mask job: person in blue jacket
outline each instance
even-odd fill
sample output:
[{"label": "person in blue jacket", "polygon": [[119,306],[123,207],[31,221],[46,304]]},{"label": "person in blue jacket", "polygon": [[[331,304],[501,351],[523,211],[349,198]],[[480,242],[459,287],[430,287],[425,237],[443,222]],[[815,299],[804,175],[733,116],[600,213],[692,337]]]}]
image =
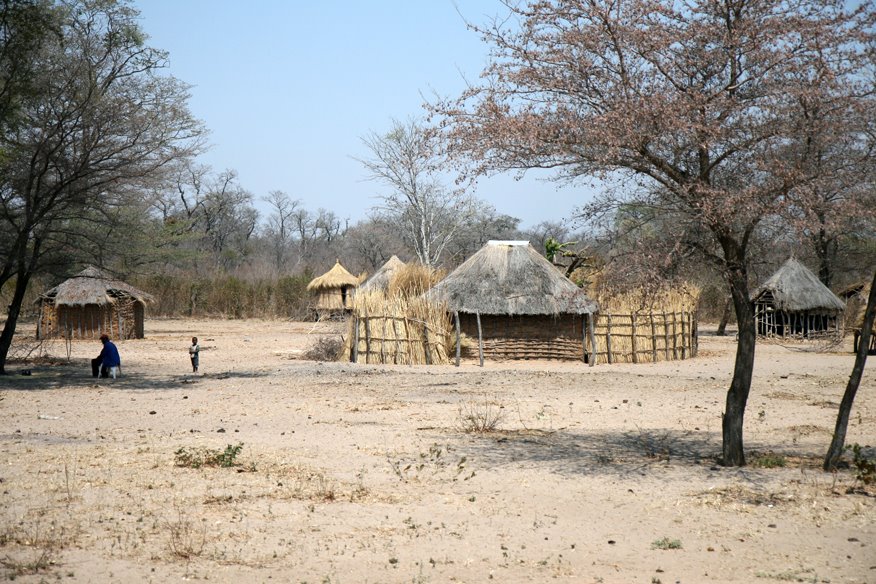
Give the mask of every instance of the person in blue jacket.
[{"label": "person in blue jacket", "polygon": [[107,378],[111,367],[120,367],[120,356],[117,347],[110,340],[108,334],[103,334],[99,337],[103,347],[98,357],[91,360],[92,368],[92,373],[93,377]]}]

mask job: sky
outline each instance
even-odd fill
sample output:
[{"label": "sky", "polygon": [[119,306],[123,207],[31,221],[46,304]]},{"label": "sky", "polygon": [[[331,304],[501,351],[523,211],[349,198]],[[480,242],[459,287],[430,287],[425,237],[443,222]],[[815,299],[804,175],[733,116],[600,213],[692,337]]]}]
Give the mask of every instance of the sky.
[{"label": "sky", "polygon": [[[475,82],[487,62],[488,46],[466,26],[466,21],[482,24],[503,11],[499,0],[273,0],[133,0],[150,45],[170,52],[169,73],[192,86],[190,108],[209,127],[211,148],[201,159],[215,170],[236,169],[241,185],[259,199],[274,190],[282,190],[311,210],[325,208],[354,223],[365,218],[386,188],[370,180],[358,159],[369,157],[361,138],[370,132],[388,132],[393,118],[401,120],[424,115],[423,102],[435,96],[456,96],[465,88],[466,78]],[[519,181],[509,174],[480,180],[473,193],[503,213],[519,218],[525,228],[545,220],[558,221],[571,216],[577,206],[587,202],[590,192],[586,187],[561,187],[544,179],[550,175],[531,173]]]}]

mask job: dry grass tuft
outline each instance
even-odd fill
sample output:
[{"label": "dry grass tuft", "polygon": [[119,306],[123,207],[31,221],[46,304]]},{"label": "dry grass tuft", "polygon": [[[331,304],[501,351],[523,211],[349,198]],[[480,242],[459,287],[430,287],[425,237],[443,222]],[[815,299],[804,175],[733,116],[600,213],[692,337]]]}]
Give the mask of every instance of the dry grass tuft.
[{"label": "dry grass tuft", "polygon": [[412,298],[422,295],[443,278],[446,274],[445,270],[431,268],[418,263],[410,263],[397,270],[390,280],[386,292],[387,296],[400,296],[404,298]]},{"label": "dry grass tuft", "polygon": [[457,425],[460,430],[466,433],[479,433],[477,434],[497,432],[505,416],[505,410],[503,405],[496,401],[486,400],[481,402],[470,401],[460,405],[458,410]]}]

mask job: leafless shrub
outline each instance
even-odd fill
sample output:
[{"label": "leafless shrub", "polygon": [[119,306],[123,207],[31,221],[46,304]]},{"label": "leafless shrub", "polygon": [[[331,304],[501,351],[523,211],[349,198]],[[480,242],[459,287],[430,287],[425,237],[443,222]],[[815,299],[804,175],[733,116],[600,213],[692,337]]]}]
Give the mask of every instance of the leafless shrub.
[{"label": "leafless shrub", "polygon": [[176,504],[175,509],[176,517],[165,524],[167,529],[169,540],[168,544],[171,554],[175,557],[188,560],[192,558],[201,556],[205,551],[207,536],[207,527],[203,520],[200,526],[196,525],[188,516],[184,506]]},{"label": "leafless shrub", "polygon": [[302,354],[302,359],[314,361],[338,361],[343,347],[343,339],[339,337],[335,337],[321,336]]},{"label": "leafless shrub", "polygon": [[457,422],[460,430],[466,433],[488,433],[497,431],[505,416],[504,406],[496,401],[486,400],[481,402],[470,401],[460,405],[458,411],[458,418]]}]

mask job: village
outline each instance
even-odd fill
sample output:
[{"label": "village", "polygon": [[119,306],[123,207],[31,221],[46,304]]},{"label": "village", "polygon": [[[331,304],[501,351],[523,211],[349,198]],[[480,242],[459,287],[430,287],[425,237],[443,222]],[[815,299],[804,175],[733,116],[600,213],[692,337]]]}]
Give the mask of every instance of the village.
[{"label": "village", "polygon": [[317,3],[126,0],[7,0],[0,10],[0,580],[31,583],[270,582],[297,584],[548,582],[599,584],[870,583],[876,581],[876,220],[876,0],[689,0],[455,0]]}]

